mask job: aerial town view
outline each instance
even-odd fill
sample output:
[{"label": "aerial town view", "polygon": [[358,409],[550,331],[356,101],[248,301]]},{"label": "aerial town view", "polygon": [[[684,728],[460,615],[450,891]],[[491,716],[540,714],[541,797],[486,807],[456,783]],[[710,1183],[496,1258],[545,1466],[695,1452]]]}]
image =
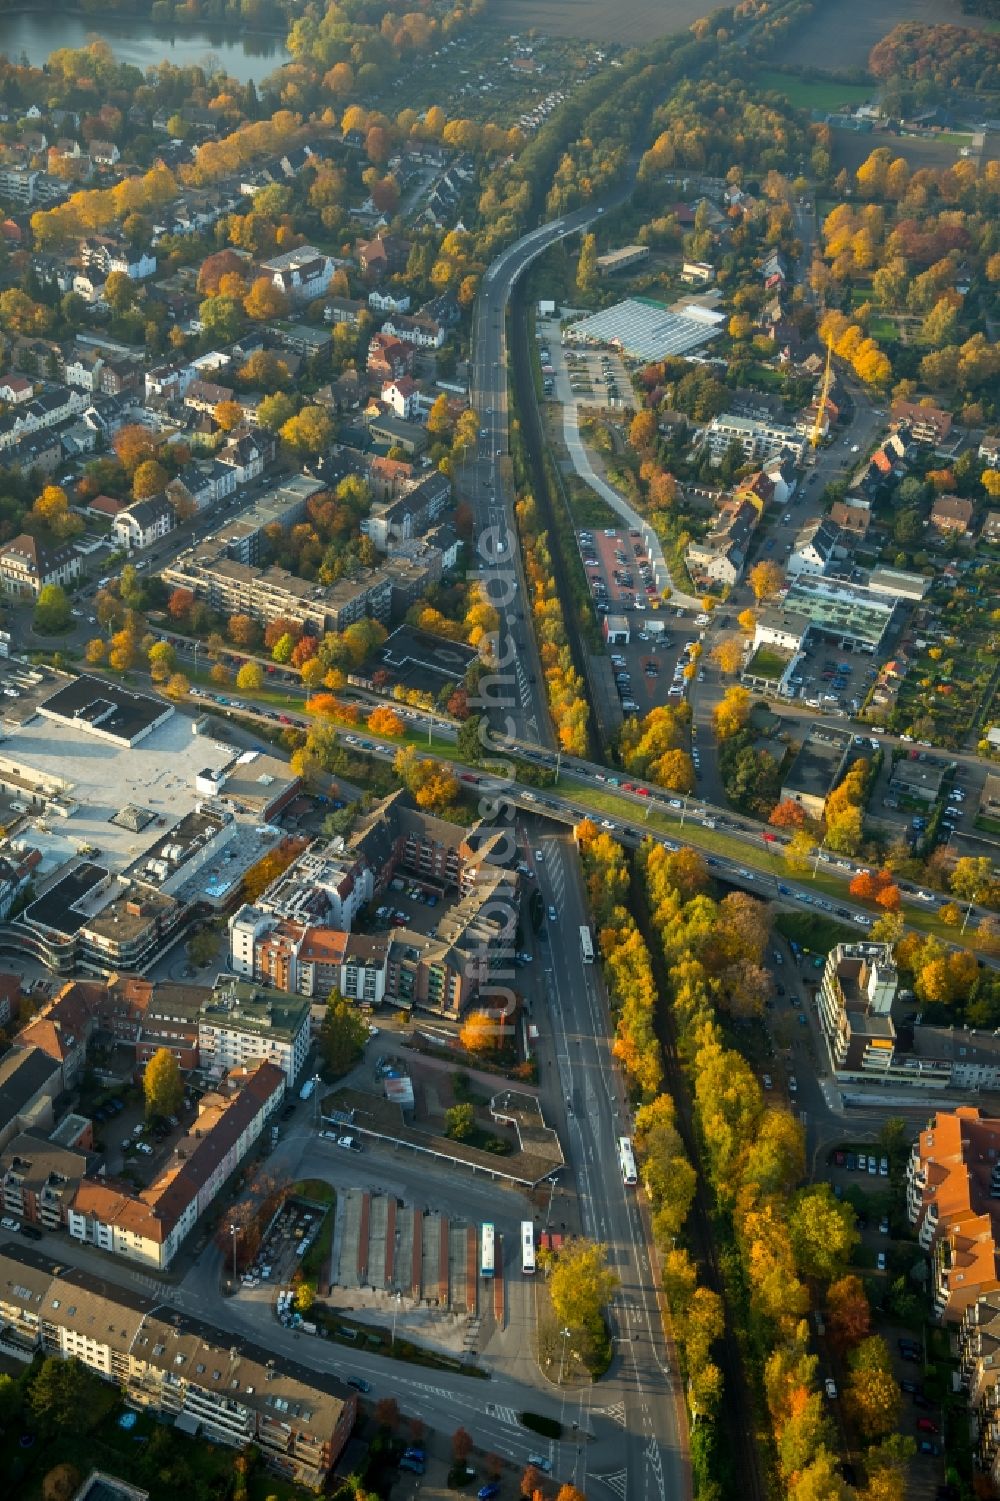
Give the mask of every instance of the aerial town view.
[{"label": "aerial town view", "polygon": [[623,0],[0,0],[0,1501],[878,1501],[1000,1501],[1000,0]]}]

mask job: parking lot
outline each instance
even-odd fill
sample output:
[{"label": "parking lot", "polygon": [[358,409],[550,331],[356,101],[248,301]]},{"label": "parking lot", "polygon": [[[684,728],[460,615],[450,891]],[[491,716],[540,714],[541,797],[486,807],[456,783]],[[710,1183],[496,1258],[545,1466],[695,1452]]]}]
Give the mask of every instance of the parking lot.
[{"label": "parking lot", "polygon": [[241,1272],[241,1283],[251,1288],[263,1283],[279,1284],[290,1280],[299,1268],[306,1253],[319,1234],[328,1211],[324,1205],[291,1197],[285,1200],[279,1212],[261,1243],[251,1264]]},{"label": "parking lot", "polygon": [[[685,666],[692,660],[691,650],[702,641],[708,617],[695,617],[685,610],[659,603],[653,608],[654,589],[646,587],[648,568],[645,550],[640,538],[628,529],[580,530],[577,540],[599,620],[622,614],[628,622],[629,642],[610,642],[608,655],[595,658],[594,666],[600,680],[606,679],[606,696],[621,712],[644,715],[656,705],[678,704],[686,692]],[[699,675],[710,670],[708,662],[698,662]]]},{"label": "parking lot", "polygon": [[621,408],[634,406],[631,380],[620,355],[613,349],[566,349],[562,344],[558,320],[539,321],[537,333],[545,396],[564,405],[574,404],[579,407]]},{"label": "parking lot", "polygon": [[807,640],[805,654],[790,682],[807,707],[843,717],[849,717],[860,711],[877,671],[872,657],[866,653],[857,653],[811,635]]}]

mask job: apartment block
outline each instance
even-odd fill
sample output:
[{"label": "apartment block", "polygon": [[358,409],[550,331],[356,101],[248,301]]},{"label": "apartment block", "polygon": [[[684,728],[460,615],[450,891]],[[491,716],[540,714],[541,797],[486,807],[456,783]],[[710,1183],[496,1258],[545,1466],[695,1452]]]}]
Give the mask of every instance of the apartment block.
[{"label": "apartment block", "polygon": [[931,1258],[934,1315],[941,1322],[958,1323],[982,1295],[1000,1292],[1000,1259],[996,1234],[1000,1224],[1000,1119],[983,1117],[977,1107],[963,1106],[953,1111],[938,1111],[913,1146],[907,1169],[907,1211],[919,1242]]},{"label": "apartment block", "polygon": [[779,422],[767,414],[745,416],[725,412],[713,419],[706,432],[706,436],[712,461],[716,463],[721,462],[733,445],[738,445],[749,462],[760,462],[769,459],[787,450],[796,457],[800,457],[804,448],[804,439],[792,426]]},{"label": "apartment block", "polygon": [[176,1146],[170,1160],[151,1185],[137,1193],[129,1185],[88,1177],[80,1184],[66,1218],[71,1237],[159,1271],[168,1267],[180,1247],[228,1179],[252,1149],[285,1095],[285,1072],[266,1061],[250,1071],[234,1069],[215,1091],[201,1096],[198,1119],[187,1137]]},{"label": "apartment block", "polygon": [[995,1488],[1000,1488],[1000,1294],[988,1292],[965,1309],[959,1331],[960,1378],[967,1392],[972,1424],[976,1463]]},{"label": "apartment block", "polygon": [[269,1468],[291,1482],[320,1491],[350,1435],[356,1416],[356,1395],[332,1374],[318,1372],[276,1358],[261,1346],[165,1307],[142,1295],[81,1270],[61,1266],[36,1252],[7,1244],[0,1252],[0,1352],[25,1364],[37,1355],[80,1360],[90,1371],[121,1389],[128,1407],[149,1412],[182,1431],[238,1450],[255,1444]]},{"label": "apartment block", "polygon": [[[334,986],[363,1004],[376,1005],[385,999],[404,1007],[418,1006],[457,1016],[506,961],[513,945],[520,903],[519,878],[504,867],[508,852],[494,827],[483,825],[466,830],[418,812],[402,790],[383,800],[349,835],[308,850],[251,905],[246,903],[230,919],[230,963],[234,973],[305,996],[323,996]],[[350,928],[358,909],[390,888],[397,874],[442,901],[442,914],[431,934],[400,928],[369,936],[352,935]]]},{"label": "apartment block", "polygon": [[291,1087],[304,1065],[309,1046],[309,1006],[277,991],[263,989],[242,979],[221,977],[211,997],[200,1009],[198,1021],[198,1049],[202,1068],[224,1070],[245,1067],[257,1060],[264,1060],[282,1070],[287,1086]]}]

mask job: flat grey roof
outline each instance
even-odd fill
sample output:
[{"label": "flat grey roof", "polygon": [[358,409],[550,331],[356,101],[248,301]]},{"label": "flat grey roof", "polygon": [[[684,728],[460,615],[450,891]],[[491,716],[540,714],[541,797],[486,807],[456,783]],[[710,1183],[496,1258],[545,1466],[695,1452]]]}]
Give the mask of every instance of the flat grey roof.
[{"label": "flat grey roof", "polygon": [[[4,757],[40,773],[41,782],[61,784],[75,806],[69,819],[49,819],[49,843],[62,836],[68,858],[84,844],[101,850],[101,863],[121,871],[158,840],[165,831],[204,799],[195,788],[195,775],[206,766],[220,771],[234,759],[232,747],[192,733],[192,719],[177,712],[133,747],[97,739],[85,729],[39,717],[10,734],[1,748]],[[111,821],[129,803],[149,809],[157,818],[139,832]],[[25,844],[31,845],[31,829],[24,836]]]}]

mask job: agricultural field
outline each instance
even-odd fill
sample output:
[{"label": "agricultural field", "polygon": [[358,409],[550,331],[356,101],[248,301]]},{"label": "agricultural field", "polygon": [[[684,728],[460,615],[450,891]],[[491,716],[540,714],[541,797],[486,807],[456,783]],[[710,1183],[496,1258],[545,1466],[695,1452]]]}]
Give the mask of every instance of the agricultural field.
[{"label": "agricultural field", "polygon": [[813,18],[794,29],[781,59],[790,66],[814,67],[820,64],[827,70],[865,69],[872,46],[897,25],[908,21],[931,25],[946,23],[962,25],[979,31],[990,25],[981,17],[963,14],[959,0],[834,0],[834,2],[817,8]]},{"label": "agricultural field", "polygon": [[[958,160],[961,147],[968,144],[970,137],[951,134],[947,136],[900,136],[877,132],[862,134],[853,131],[836,129],[831,132],[832,142],[832,158],[835,168],[844,168],[852,174],[877,147],[884,146],[891,150],[893,157],[903,157],[913,172],[922,168],[945,169]],[[996,157],[1000,148],[1000,137],[991,132],[984,157]]]},{"label": "agricultural field", "polygon": [[489,10],[490,22],[523,34],[532,29],[543,35],[573,37],[628,47],[641,44],[683,29],[709,12],[703,0],[625,0],[624,4],[613,7],[595,0],[496,0]]},{"label": "agricultural field", "polygon": [[781,72],[777,70],[762,70],[753,74],[753,81],[756,86],[781,93],[794,108],[832,112],[864,103],[874,95],[876,86],[872,84],[846,82],[828,78],[813,78]]}]

